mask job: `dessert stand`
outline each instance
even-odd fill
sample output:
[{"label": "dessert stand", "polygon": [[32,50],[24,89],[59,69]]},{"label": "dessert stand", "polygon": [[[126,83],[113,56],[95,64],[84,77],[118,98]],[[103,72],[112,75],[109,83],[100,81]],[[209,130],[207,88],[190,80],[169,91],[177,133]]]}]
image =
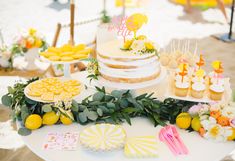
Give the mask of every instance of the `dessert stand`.
[{"label": "dessert stand", "polygon": [[55,65],[62,64],[64,67],[63,71],[64,75],[64,77],[68,78],[72,78],[71,77],[70,65],[73,64],[81,62],[81,60],[66,61],[52,61],[42,56],[40,56],[41,60],[45,62],[52,64],[50,65]]}]

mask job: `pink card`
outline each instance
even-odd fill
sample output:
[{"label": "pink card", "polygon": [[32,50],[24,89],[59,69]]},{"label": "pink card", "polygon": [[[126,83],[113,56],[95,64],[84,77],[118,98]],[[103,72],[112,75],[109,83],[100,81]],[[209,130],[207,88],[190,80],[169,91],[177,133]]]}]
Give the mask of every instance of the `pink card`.
[{"label": "pink card", "polygon": [[43,149],[46,150],[76,150],[79,136],[78,132],[67,132],[63,133],[55,132],[52,132],[48,133],[44,143],[43,145]]}]

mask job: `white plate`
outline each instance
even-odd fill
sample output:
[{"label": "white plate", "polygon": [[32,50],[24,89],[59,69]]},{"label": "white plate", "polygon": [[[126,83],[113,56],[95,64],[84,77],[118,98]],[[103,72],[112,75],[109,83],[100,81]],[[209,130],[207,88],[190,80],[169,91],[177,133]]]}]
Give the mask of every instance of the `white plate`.
[{"label": "white plate", "polygon": [[56,65],[57,64],[73,64],[81,62],[81,60],[80,59],[69,61],[52,61],[42,56],[40,56],[40,58],[42,61]]},{"label": "white plate", "polygon": [[158,84],[165,79],[166,79],[167,71],[164,67],[161,67],[161,71],[160,76],[153,80],[143,82],[139,83],[124,83],[112,82],[103,78],[104,77],[99,77],[98,80],[95,80],[95,84],[99,85],[97,86],[102,86],[110,88],[119,89],[128,89],[132,90],[141,89],[152,86]]},{"label": "white plate", "polygon": [[[34,101],[45,103],[51,103],[55,102],[55,100],[51,101],[45,101],[43,100],[39,97],[33,97],[29,95],[28,96],[29,86],[31,84],[27,85],[25,89],[24,88],[24,93],[26,97]],[[83,84],[81,82],[80,89],[80,93],[77,95],[72,97],[72,99],[76,100],[79,99],[80,94],[81,95],[85,88]],[[68,79],[63,77],[64,78],[59,78],[63,81],[68,80],[72,80],[70,79]],[[80,82],[82,81],[77,80]]]}]

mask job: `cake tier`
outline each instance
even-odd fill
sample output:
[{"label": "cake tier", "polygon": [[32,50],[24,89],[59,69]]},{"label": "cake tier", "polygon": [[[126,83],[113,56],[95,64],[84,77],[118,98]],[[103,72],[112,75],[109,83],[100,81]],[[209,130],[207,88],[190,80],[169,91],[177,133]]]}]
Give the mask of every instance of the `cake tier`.
[{"label": "cake tier", "polygon": [[98,48],[98,53],[97,53],[99,57],[110,60],[124,61],[123,62],[127,61],[139,60],[143,60],[147,59],[151,57],[155,57],[156,56],[155,52],[143,54],[134,54],[133,51],[120,50],[121,46],[122,46],[122,42],[118,40],[113,40],[100,45]]},{"label": "cake tier", "polygon": [[102,77],[108,80],[113,82],[132,83],[138,83],[151,80],[156,78],[159,76],[160,72],[160,63],[158,62],[158,58],[155,54],[155,52],[152,53],[134,54],[133,51],[125,51],[120,49],[121,45],[119,41],[115,40],[104,44],[99,47],[98,52],[97,58],[99,65],[99,73],[100,71]]}]

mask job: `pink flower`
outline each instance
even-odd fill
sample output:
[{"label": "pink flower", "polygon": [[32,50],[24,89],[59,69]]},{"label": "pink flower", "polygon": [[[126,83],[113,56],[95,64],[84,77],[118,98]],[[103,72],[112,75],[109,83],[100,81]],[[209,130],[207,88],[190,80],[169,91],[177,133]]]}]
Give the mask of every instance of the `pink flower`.
[{"label": "pink flower", "polygon": [[235,128],[235,118],[234,118],[230,120],[230,126],[234,128]]},{"label": "pink flower", "polygon": [[188,112],[189,112],[189,114],[193,116],[198,115],[199,111],[203,108],[203,105],[201,104],[197,104],[199,105],[195,105],[190,108]]}]

